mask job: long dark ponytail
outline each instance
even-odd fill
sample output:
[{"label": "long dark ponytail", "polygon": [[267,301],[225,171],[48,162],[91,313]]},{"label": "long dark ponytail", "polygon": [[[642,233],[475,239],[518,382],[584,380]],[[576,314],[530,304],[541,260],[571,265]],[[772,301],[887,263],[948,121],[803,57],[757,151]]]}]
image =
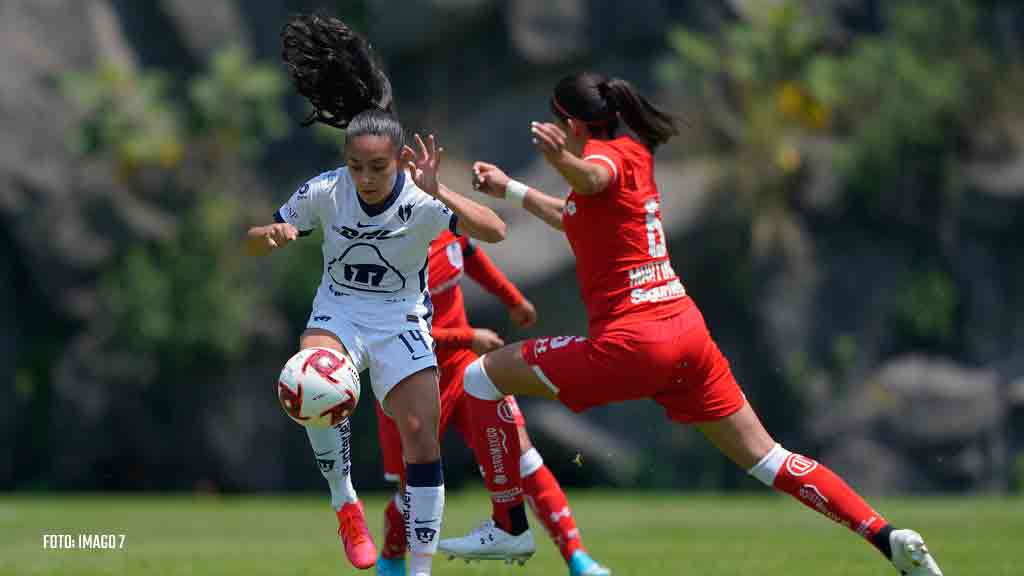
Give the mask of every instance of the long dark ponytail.
[{"label": "long dark ponytail", "polygon": [[590,72],[580,72],[562,78],[556,86],[551,104],[553,112],[564,119],[574,118],[583,122],[595,133],[614,137],[620,118],[635,132],[650,149],[654,149],[679,133],[676,118],[651,104],[629,81],[617,78],[609,78]]},{"label": "long dark ponytail", "polygon": [[394,113],[391,84],[369,42],[337,18],[320,14],[299,14],[290,18],[281,31],[282,59],[297,92],[310,102],[313,109],[302,125],[307,126],[317,122],[344,129],[356,115],[370,108]]}]

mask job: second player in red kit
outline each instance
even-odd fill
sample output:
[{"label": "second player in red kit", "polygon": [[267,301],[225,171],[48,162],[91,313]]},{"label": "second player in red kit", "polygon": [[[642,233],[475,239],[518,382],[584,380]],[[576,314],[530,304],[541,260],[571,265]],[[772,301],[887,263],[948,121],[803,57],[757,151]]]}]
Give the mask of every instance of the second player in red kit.
[{"label": "second player in red kit", "polygon": [[[767,432],[740,389],[727,362],[711,336],[701,314],[672,267],[661,217],[661,199],[654,177],[654,150],[678,132],[674,118],[647,101],[628,81],[581,72],[561,79],[549,101],[554,122],[531,123],[532,138],[546,159],[572,189],[566,198],[555,197],[511,179],[494,164],[475,163],[475,188],[511,201],[565,234],[577,261],[577,279],[588,314],[589,336],[541,338],[513,344],[487,354],[466,368],[463,385],[472,402],[474,425],[501,427],[503,422],[494,416],[494,404],[507,393],[555,398],[573,410],[646,397],[660,403],[670,420],[694,425],[726,456],[764,484],[787,494],[871,542],[905,576],[942,576],[918,532],[893,527],[836,474],[816,460],[786,450]],[[529,531],[496,517],[494,523],[463,537],[441,541],[441,553],[469,556],[515,546]],[[487,472],[488,488],[508,490],[519,478],[504,478],[498,483],[492,470]],[[619,123],[625,123],[633,134],[618,135]]]},{"label": "second player in red kit", "polygon": [[[428,261],[428,287],[434,313],[431,332],[437,346],[436,353],[439,366],[441,403],[440,435],[453,425],[468,446],[474,450],[478,463],[488,461],[495,444],[508,446],[508,439],[501,439],[497,430],[484,429],[475,434],[462,379],[465,368],[483,354],[504,345],[502,339],[491,330],[471,327],[467,316],[460,281],[467,275],[508,307],[511,319],[517,326],[526,327],[535,323],[536,313],[532,305],[493,263],[483,250],[467,238],[444,232],[431,244]],[[611,573],[592,559],[585,549],[564,493],[526,433],[525,421],[513,397],[508,395],[498,406],[506,421],[514,426],[522,448],[518,469],[523,486],[505,494],[508,502],[523,493],[559,550],[570,569],[570,576],[603,576]],[[377,565],[378,575],[405,574],[401,564],[406,550],[405,525],[398,500],[392,499],[385,513],[385,542]],[[395,423],[378,408],[378,428],[386,479],[397,482],[404,480],[401,441]],[[532,538],[514,554],[500,557],[521,561],[534,553]],[[500,503],[495,503],[495,515],[501,515],[503,511]]]}]

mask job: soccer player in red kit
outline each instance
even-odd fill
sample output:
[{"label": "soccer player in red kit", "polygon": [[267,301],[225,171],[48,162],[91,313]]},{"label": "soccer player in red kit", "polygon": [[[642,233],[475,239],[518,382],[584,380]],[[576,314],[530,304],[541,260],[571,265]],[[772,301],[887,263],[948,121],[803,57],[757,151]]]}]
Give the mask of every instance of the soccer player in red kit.
[{"label": "soccer player in red kit", "polygon": [[[428,259],[428,286],[434,314],[431,333],[437,346],[436,353],[440,374],[441,413],[440,432],[442,436],[449,425],[454,425],[482,465],[490,459],[491,449],[509,445],[507,440],[501,442],[499,429],[481,430],[479,436],[474,437],[468,402],[461,383],[464,370],[482,354],[500,348],[505,342],[492,330],[472,328],[467,318],[460,282],[465,273],[505,304],[514,323],[520,327],[528,327],[537,320],[534,307],[492,262],[483,250],[469,240],[446,231],[431,243]],[[524,492],[537,518],[542,521],[570,569],[570,576],[604,576],[611,573],[591,558],[584,547],[564,493],[526,433],[525,422],[513,397],[509,396],[496,406],[505,422],[511,424],[522,448],[518,469],[522,480],[522,489],[505,496],[512,499]],[[404,559],[406,548],[406,529],[399,492],[389,503],[385,513],[385,543],[377,562],[377,573],[381,576],[405,576]],[[404,481],[401,439],[394,422],[377,406],[378,428],[386,478],[391,481]],[[521,541],[521,550],[505,551],[500,558],[524,561],[534,550],[532,537]]]},{"label": "soccer player in red kit", "polygon": [[[647,397],[662,405],[670,421],[694,425],[724,454],[763,483],[787,494],[872,542],[903,575],[941,576],[940,570],[918,532],[894,528],[835,473],[809,457],[787,451],[769,435],[741,391],[726,360],[711,337],[700,312],[672,268],[661,220],[660,197],[654,179],[653,150],[678,132],[673,118],[649,103],[628,81],[582,72],[562,78],[549,101],[555,123],[532,123],[531,132],[537,147],[573,190],[562,200],[513,180],[493,164],[475,163],[475,188],[515,203],[558,230],[564,230],[577,260],[577,278],[589,319],[589,337],[538,338],[510,345],[489,353],[466,368],[464,385],[477,427],[510,427],[495,416],[495,404],[508,393],[555,398],[573,410]],[[440,553],[469,556],[513,546],[529,532],[506,518],[521,516],[521,501],[495,503],[509,510],[484,523],[467,537],[445,540],[439,546]],[[499,484],[485,465],[485,480],[492,493],[506,493],[520,479],[512,477]],[[616,135],[621,120],[638,136]],[[508,459],[519,457],[514,448]]]}]

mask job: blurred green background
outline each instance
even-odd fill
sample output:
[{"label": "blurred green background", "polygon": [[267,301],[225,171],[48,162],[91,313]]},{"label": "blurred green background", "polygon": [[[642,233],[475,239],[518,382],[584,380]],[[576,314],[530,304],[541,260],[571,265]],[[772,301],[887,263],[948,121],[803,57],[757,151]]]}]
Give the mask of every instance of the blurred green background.
[{"label": "blurred green background", "polygon": [[[1014,0],[824,0],[443,1],[7,0],[0,7],[0,357],[0,489],[21,491],[88,490],[263,491],[323,490],[303,432],[282,414],[273,391],[277,371],[294,350],[322,270],[316,238],[261,262],[244,259],[240,242],[246,226],[263,223],[303,180],[340,164],[340,132],[297,127],[307,108],[292,92],[277,60],[279,28],[289,13],[323,8],[370,36],[392,76],[400,118],[410,131],[434,131],[450,152],[441,177],[469,194],[469,162],[488,159],[552,194],[565,188],[529,145],[528,122],[547,118],[547,96],[560,75],[585,67],[628,79],[688,123],[684,135],[659,151],[657,166],[674,266],[700,307],[750,399],[772,432],[789,448],[817,456],[866,493],[1014,491],[1024,476],[1024,267],[1017,260],[1024,238],[1024,11]],[[523,401],[532,435],[552,469],[566,485],[731,490],[755,486],[691,430],[670,425],[653,403],[632,403],[574,415],[555,404]],[[487,250],[538,306],[540,323],[528,332],[515,331],[498,302],[469,287],[470,319],[513,340],[533,335],[585,334],[586,325],[565,240],[517,211],[498,206],[513,228],[507,242]],[[383,488],[370,394],[355,415],[354,478],[359,489]],[[446,449],[446,479],[453,488],[477,479],[468,452],[451,441]]]}]

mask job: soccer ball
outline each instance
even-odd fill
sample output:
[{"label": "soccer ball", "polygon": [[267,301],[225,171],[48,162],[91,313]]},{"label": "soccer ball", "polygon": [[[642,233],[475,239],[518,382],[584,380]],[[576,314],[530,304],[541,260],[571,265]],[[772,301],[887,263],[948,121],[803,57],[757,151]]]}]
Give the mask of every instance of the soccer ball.
[{"label": "soccer ball", "polygon": [[360,393],[359,374],[353,362],[346,354],[328,348],[314,347],[301,350],[287,361],[279,377],[277,387],[278,398],[283,409],[290,418],[303,426],[326,427],[337,425],[349,416],[357,405]]}]

